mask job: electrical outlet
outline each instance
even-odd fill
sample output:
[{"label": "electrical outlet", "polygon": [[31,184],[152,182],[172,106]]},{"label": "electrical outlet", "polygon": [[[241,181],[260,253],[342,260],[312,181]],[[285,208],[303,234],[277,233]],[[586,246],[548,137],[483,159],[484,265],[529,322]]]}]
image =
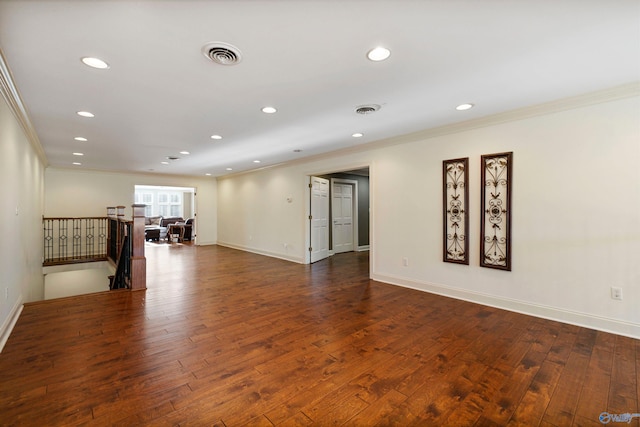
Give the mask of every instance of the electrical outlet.
[{"label": "electrical outlet", "polygon": [[404,257],[403,260],[403,266],[405,267],[409,266],[409,262],[408,258]]},{"label": "electrical outlet", "polygon": [[615,300],[622,300],[623,298],[622,293],[622,289],[618,287],[611,287],[611,298]]}]

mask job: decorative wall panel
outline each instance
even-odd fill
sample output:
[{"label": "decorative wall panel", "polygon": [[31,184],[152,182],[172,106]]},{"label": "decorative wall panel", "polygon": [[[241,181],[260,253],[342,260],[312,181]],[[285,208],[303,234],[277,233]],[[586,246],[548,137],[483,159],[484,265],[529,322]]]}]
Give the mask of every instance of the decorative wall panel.
[{"label": "decorative wall panel", "polygon": [[513,153],[509,152],[481,156],[481,231],[480,266],[511,271],[511,189],[513,182],[512,175]]},{"label": "decorative wall panel", "polygon": [[468,158],[455,159],[443,161],[443,261],[452,263],[469,264],[468,245]]}]

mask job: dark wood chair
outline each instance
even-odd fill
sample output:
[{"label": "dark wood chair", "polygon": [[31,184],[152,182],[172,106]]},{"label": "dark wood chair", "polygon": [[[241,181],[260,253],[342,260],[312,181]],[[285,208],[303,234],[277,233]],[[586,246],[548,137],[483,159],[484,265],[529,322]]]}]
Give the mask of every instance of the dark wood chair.
[{"label": "dark wood chair", "polygon": [[184,228],[184,234],[183,239],[186,240],[191,241],[193,238],[193,231],[194,219],[190,218],[186,220]]}]

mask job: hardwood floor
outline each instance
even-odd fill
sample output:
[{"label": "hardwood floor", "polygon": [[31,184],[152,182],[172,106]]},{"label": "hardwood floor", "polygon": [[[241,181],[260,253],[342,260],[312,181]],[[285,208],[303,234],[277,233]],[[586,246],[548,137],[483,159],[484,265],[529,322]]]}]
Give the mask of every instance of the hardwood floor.
[{"label": "hardwood floor", "polygon": [[[124,425],[218,426],[369,425],[531,426],[602,425],[597,417],[603,412],[618,414],[640,412],[640,341],[375,282],[368,279],[368,253],[346,253],[306,266],[216,246],[152,245],[147,247],[148,290],[135,292],[119,291],[27,304],[0,357],[0,424],[21,426]],[[637,417],[629,425],[640,425]]]}]

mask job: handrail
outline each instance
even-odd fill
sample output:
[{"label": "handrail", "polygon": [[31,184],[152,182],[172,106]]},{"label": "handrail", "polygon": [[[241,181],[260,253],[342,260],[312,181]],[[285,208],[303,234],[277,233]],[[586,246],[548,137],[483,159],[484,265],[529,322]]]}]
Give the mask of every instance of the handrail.
[{"label": "handrail", "polygon": [[118,265],[118,251],[125,242],[127,247],[121,252],[130,258],[119,261],[125,263],[124,269],[128,288],[132,290],[139,290],[146,289],[146,259],[144,254],[145,244],[145,239],[144,235],[145,227],[144,223],[145,219],[144,213],[145,205],[141,204],[132,205],[133,214],[131,220],[124,219],[124,206],[111,207],[107,207],[107,212],[109,219],[109,239],[108,243],[109,257]]},{"label": "handrail", "polygon": [[[118,288],[126,287],[132,290],[146,289],[146,259],[144,253],[145,240],[144,235],[144,211],[145,205],[132,205],[133,211],[132,219],[128,220],[124,218],[124,206],[107,207],[107,217],[57,217],[43,218],[44,240],[44,255],[43,266],[109,260],[119,267],[125,278],[123,283],[117,285]],[[119,256],[122,250],[123,257]]]},{"label": "handrail", "polygon": [[[46,217],[46,219],[55,220],[62,220],[81,219],[104,219],[108,217],[101,216],[97,216],[95,217]],[[45,218],[44,215],[43,218]]]},{"label": "handrail", "polygon": [[125,289],[130,288],[130,272],[129,268],[130,256],[130,242],[128,237],[126,234],[119,248],[115,271],[115,276],[109,276],[110,280],[110,289]]},{"label": "handrail", "polygon": [[112,262],[115,267],[116,271],[114,276],[110,276],[110,289],[121,289],[130,288],[130,271],[128,267],[130,252],[131,254],[131,240],[127,237],[131,234],[132,222],[123,218],[117,217],[109,217],[109,237],[107,247],[107,257]]}]

